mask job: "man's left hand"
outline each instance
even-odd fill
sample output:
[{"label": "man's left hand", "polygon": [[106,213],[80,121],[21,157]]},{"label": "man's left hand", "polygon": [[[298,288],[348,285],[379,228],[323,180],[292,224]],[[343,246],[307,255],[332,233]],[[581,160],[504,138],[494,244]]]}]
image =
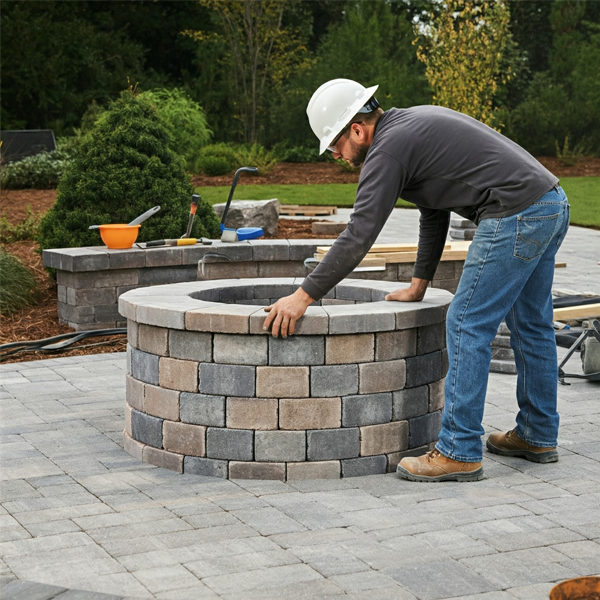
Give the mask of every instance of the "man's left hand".
[{"label": "man's left hand", "polygon": [[294,333],[296,321],[304,315],[308,306],[314,302],[314,299],[307,294],[302,288],[300,288],[290,296],[283,297],[274,304],[263,309],[269,313],[265,320],[263,328],[266,330],[271,326],[272,334],[276,338],[280,334],[284,338]]}]

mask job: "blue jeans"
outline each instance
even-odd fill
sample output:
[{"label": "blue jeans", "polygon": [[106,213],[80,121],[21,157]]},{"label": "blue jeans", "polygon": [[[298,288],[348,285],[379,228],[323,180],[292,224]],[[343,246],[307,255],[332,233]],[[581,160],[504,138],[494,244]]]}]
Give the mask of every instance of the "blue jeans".
[{"label": "blue jeans", "polygon": [[556,447],[559,421],[557,410],[557,360],[551,291],[555,266],[555,256],[566,234],[569,224],[569,205],[562,188],[556,187],[520,213],[509,217],[484,219],[480,222],[469,250],[456,294],[448,310],[446,327],[449,364],[445,385],[445,404],[437,449],[445,456],[462,462],[478,462],[482,460],[482,423],[491,356],[490,345],[504,317],[511,332],[510,342],[514,351],[517,370],[517,400],[519,408],[516,431],[520,438],[535,446]]}]

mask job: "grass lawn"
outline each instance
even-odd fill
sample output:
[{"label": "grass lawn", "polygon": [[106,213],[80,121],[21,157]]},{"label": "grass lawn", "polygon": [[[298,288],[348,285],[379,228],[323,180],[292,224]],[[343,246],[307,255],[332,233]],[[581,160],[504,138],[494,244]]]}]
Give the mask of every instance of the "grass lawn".
[{"label": "grass lawn", "polygon": [[[345,207],[353,207],[357,185],[353,184],[261,185],[245,185],[241,184],[236,187],[235,199],[244,199],[251,200],[277,198],[283,204],[318,205]],[[600,229],[600,177],[571,177],[561,179],[561,184],[567,195],[571,206],[571,224],[592,227]],[[207,187],[196,189],[210,204],[226,202],[229,192],[229,187]],[[396,207],[415,208],[413,204],[399,199]]]}]

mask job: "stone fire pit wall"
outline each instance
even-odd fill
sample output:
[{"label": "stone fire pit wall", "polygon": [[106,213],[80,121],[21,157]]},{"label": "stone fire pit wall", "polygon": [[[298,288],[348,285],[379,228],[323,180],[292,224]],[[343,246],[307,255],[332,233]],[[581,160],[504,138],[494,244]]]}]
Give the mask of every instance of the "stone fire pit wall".
[{"label": "stone fire pit wall", "polygon": [[139,460],[175,471],[217,477],[284,480],[346,477],[389,472],[406,454],[421,454],[436,441],[441,421],[444,376],[447,370],[445,343],[445,313],[452,297],[448,291],[430,288],[421,303],[384,302],[385,295],[399,286],[396,281],[344,280],[298,322],[296,334],[286,339],[274,338],[262,328],[266,314],[262,307],[295,290],[303,279],[290,278],[222,280],[172,284],[132,290],[119,297],[119,310],[128,323],[128,366],[124,442],[125,449]]}]

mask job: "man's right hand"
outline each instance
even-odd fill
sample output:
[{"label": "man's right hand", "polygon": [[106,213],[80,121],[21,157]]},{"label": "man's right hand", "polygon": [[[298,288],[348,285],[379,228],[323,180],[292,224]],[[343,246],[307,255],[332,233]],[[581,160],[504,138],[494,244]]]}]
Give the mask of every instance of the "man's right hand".
[{"label": "man's right hand", "polygon": [[389,301],[416,302],[420,301],[424,298],[427,287],[429,283],[429,280],[421,279],[413,277],[410,286],[407,288],[398,290],[387,295],[384,300]]},{"label": "man's right hand", "polygon": [[291,295],[280,299],[274,304],[263,309],[269,313],[265,320],[263,327],[266,331],[271,326],[272,335],[277,338],[280,333],[283,339],[294,333],[296,321],[303,316],[308,306],[314,302],[314,299],[307,294],[302,288],[298,288],[298,290]]}]

